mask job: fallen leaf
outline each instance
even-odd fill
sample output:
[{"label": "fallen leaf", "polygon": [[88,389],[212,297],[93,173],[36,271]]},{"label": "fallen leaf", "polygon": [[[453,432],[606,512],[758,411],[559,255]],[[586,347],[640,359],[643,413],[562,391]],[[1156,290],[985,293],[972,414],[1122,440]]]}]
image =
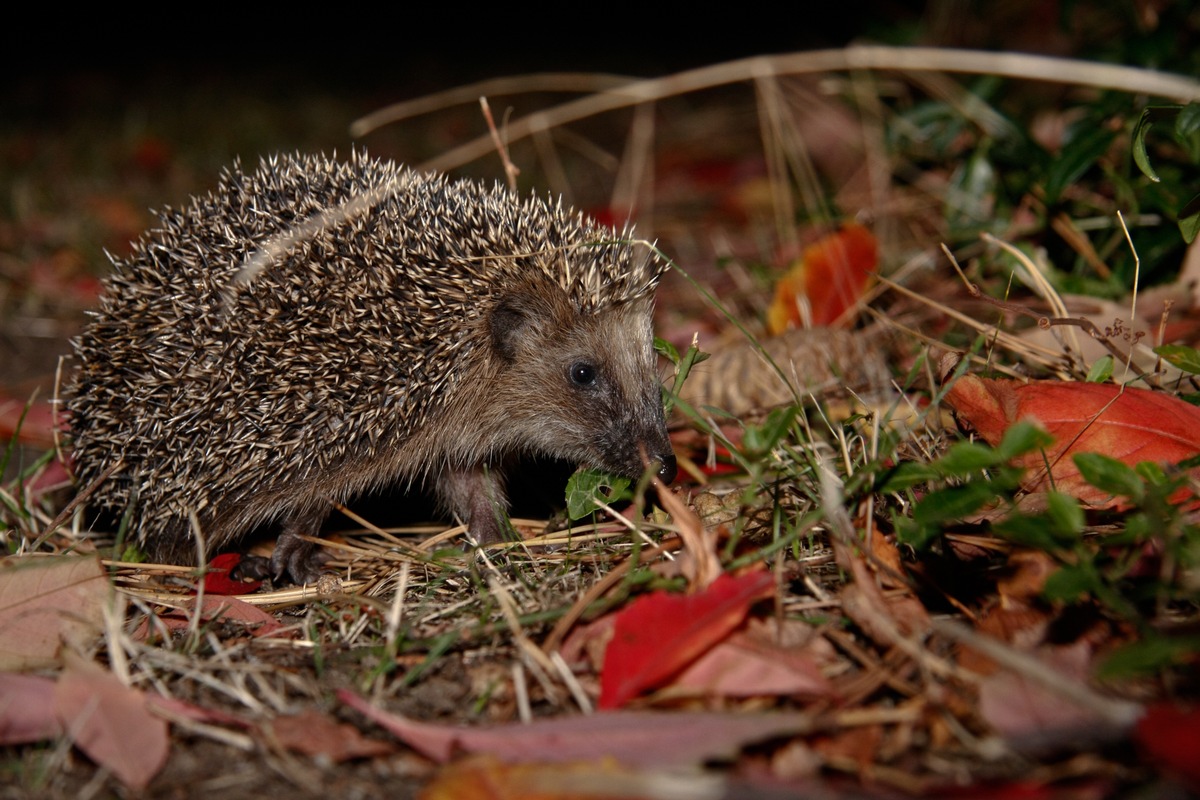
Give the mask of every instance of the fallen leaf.
[{"label": "fallen leaf", "polygon": [[870,277],[877,267],[878,249],[875,237],[864,226],[848,223],[840,231],[826,236],[804,250],[800,258],[776,286],[775,298],[767,313],[767,324],[770,335],[777,335],[790,328],[811,328],[831,325],[841,319],[861,298]]},{"label": "fallen leaf", "polygon": [[698,788],[710,794],[715,781],[710,775],[664,774],[658,770],[637,771],[628,769],[611,760],[565,764],[508,764],[486,756],[476,756],[453,762],[442,769],[421,791],[422,800],[555,800],[629,800],[633,798],[672,797],[696,797]]},{"label": "fallen leaf", "polygon": [[490,754],[505,762],[562,762],[611,758],[629,767],[645,766],[662,769],[699,765],[708,760],[734,758],[744,746],[779,737],[806,734],[814,729],[813,717],[804,713],[782,712],[755,714],[677,713],[614,711],[591,715],[540,720],[530,723],[477,728],[428,724],[387,713],[349,690],[339,690],[338,699],[383,727],[418,752],[438,762],[446,762],[458,752]]},{"label": "fallen leaf", "polygon": [[[219,619],[243,624],[250,634],[256,637],[279,635],[285,631],[285,626],[271,614],[258,607],[230,596],[204,596],[200,612],[202,621],[208,622]],[[154,621],[170,630],[185,630],[190,624],[190,617],[195,611],[195,598],[180,598],[181,607],[162,611]],[[135,639],[144,640],[151,634],[150,620],[144,620],[134,634]]]},{"label": "fallen leaf", "polygon": [[103,610],[110,593],[110,586],[98,559],[94,557],[62,556],[63,557],[11,558],[0,561],[0,670],[26,669],[56,663],[59,649],[63,642],[87,647],[101,629]]},{"label": "fallen leaf", "polygon": [[243,559],[243,555],[239,553],[226,553],[217,556],[210,560],[203,577],[205,594],[230,595],[245,594],[257,591],[263,585],[261,580],[248,581],[236,580],[230,577],[231,572]]},{"label": "fallen leaf", "polygon": [[54,425],[56,418],[50,401],[10,396],[0,391],[0,441],[7,442],[15,436],[22,443],[35,448],[48,449],[54,446]]},{"label": "fallen leaf", "polygon": [[1135,740],[1148,755],[1150,759],[1186,781],[1192,791],[1200,792],[1200,710],[1163,703],[1150,706],[1135,727]]},{"label": "fallen leaf", "polygon": [[176,718],[188,721],[219,725],[245,730],[249,730],[254,727],[252,723],[238,715],[216,709],[202,707],[177,698],[149,694],[145,696],[147,707],[171,720]]},{"label": "fallen leaf", "polygon": [[299,752],[311,757],[322,757],[335,764],[358,758],[368,758],[395,752],[395,747],[390,743],[367,738],[356,728],[351,725],[338,722],[327,715],[310,709],[299,714],[277,717],[266,724],[277,742],[287,749]]},{"label": "fallen leaf", "polygon": [[49,678],[11,673],[0,673],[0,745],[24,744],[62,736],[63,728],[53,711],[52,702],[55,683]]},{"label": "fallen leaf", "polygon": [[79,657],[69,655],[64,659],[65,668],[55,687],[53,702],[54,711],[70,739],[96,763],[110,770],[125,785],[137,791],[145,788],[166,762],[169,751],[169,739],[166,721],[150,712],[143,693],[125,686],[114,675]]},{"label": "fallen leaf", "polygon": [[[981,680],[979,687],[979,709],[981,717],[1019,751],[1029,753],[1066,746],[1085,746],[1096,741],[1121,738],[1123,732],[1100,715],[1073,702],[1026,676],[1005,670],[999,670]],[[1081,641],[1069,646],[1043,646],[1034,651],[1046,669],[1059,673],[1074,681],[1087,682],[1093,650],[1086,642]]]},{"label": "fallen leaf", "polygon": [[620,707],[641,693],[659,686],[728,635],[742,623],[753,604],[772,595],[775,589],[773,576],[763,571],[752,571],[737,577],[724,573],[704,591],[693,595],[679,595],[660,591],[641,597],[617,614],[612,638],[606,650],[601,680],[600,708],[610,709]]},{"label": "fallen leaf", "polygon": [[[1020,420],[1033,420],[1056,439],[1044,453],[1027,454],[1015,463],[1028,468],[1025,488],[1032,492],[1052,488],[1098,507],[1109,507],[1116,502],[1109,493],[1085,482],[1071,456],[1078,453],[1100,453],[1132,465],[1142,461],[1173,464],[1200,453],[1200,409],[1165,393],[1129,387],[1083,382],[1041,381],[1027,383],[987,379],[966,375],[954,383],[946,398],[960,419],[970,424],[991,446],[999,443],[1008,427]],[[1044,464],[1051,465],[1047,476]],[[1200,478],[1200,468],[1192,473]]]},{"label": "fallen leaf", "polygon": [[713,696],[740,697],[770,696],[805,697],[828,697],[832,695],[832,686],[822,673],[819,664],[805,649],[780,646],[771,641],[754,636],[747,632],[735,632],[729,639],[716,645],[683,671],[669,686],[673,689]]}]

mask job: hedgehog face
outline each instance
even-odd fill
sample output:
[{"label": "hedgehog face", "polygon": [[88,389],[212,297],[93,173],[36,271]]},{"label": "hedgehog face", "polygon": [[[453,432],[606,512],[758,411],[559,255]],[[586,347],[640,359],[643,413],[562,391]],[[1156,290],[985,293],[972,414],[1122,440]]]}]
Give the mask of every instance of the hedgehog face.
[{"label": "hedgehog face", "polygon": [[496,420],[511,450],[541,453],[632,477],[641,476],[646,461],[658,461],[660,476],[669,481],[675,474],[675,461],[666,432],[662,408],[661,384],[656,372],[651,329],[652,301],[647,297],[608,307],[591,314],[580,314],[559,289],[547,290],[543,284],[537,291],[512,293],[496,304],[488,318],[492,344],[498,363],[498,383],[505,388],[495,393],[501,415]]}]

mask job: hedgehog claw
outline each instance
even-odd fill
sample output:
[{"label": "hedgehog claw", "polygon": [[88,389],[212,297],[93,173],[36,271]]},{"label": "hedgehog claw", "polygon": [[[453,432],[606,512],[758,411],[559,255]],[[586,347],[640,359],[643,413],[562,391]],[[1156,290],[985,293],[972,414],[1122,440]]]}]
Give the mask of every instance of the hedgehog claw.
[{"label": "hedgehog claw", "polygon": [[322,567],[329,557],[326,551],[300,535],[289,531],[284,531],[279,535],[276,546],[270,558],[269,572],[277,583],[282,581],[285,576],[290,576],[293,582],[300,585],[316,583],[322,573]]}]

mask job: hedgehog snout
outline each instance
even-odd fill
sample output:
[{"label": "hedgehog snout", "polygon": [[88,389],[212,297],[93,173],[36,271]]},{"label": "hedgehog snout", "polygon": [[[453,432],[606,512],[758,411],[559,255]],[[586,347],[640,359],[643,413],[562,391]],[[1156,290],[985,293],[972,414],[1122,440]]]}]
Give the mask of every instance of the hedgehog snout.
[{"label": "hedgehog snout", "polygon": [[677,461],[673,452],[664,456],[660,456],[656,459],[660,465],[657,476],[663,483],[668,485],[672,483],[676,476],[677,472]]}]

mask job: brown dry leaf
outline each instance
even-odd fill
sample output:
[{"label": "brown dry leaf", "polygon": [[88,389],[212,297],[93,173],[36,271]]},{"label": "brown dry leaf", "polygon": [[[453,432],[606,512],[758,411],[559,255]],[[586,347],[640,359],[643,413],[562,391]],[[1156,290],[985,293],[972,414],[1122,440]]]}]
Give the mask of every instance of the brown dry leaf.
[{"label": "brown dry leaf", "polygon": [[538,720],[528,724],[514,724],[480,728],[426,724],[388,713],[348,690],[340,690],[337,697],[430,759],[443,763],[459,752],[490,754],[505,762],[562,762],[611,758],[628,767],[695,767],[708,760],[734,758],[744,746],[773,738],[810,733],[814,728],[814,718],[808,714],[780,712],[766,714],[672,713],[617,711],[591,715]]},{"label": "brown dry leaf", "polygon": [[[841,588],[840,595],[843,612],[869,637],[880,646],[890,649],[898,635],[910,636],[923,634],[931,626],[928,613],[918,599],[909,594],[889,598],[885,598],[872,570],[861,555],[835,537],[832,542],[838,565],[852,573],[853,580]],[[888,574],[880,579],[897,585],[898,575]],[[893,573],[894,569],[885,557],[883,573]]]},{"label": "brown dry leaf", "polygon": [[671,516],[685,548],[678,559],[681,571],[688,581],[690,591],[702,591],[724,573],[717,550],[717,536],[715,531],[706,529],[698,516],[673,492],[655,476],[653,483],[663,507]]},{"label": "brown dry leaf", "polygon": [[55,688],[53,707],[67,734],[77,746],[98,764],[110,770],[125,785],[136,790],[145,788],[166,762],[169,751],[169,739],[166,721],[150,712],[143,693],[125,686],[114,675],[77,656],[68,655],[64,658],[65,668]]},{"label": "brown dry leaf", "polygon": [[65,642],[83,649],[89,645],[101,629],[103,609],[109,598],[110,586],[98,559],[94,557],[41,557],[10,558],[0,561],[0,670],[19,670],[55,664],[60,646]]},{"label": "brown dry leaf", "polygon": [[279,717],[266,723],[277,742],[286,748],[313,757],[321,756],[335,764],[358,758],[369,758],[394,752],[396,748],[390,743],[366,738],[357,728],[345,723],[340,723],[325,714],[310,709],[299,714]]},{"label": "brown dry leaf", "polygon": [[0,745],[24,744],[59,737],[63,732],[63,728],[53,710],[54,681],[48,678],[10,673],[0,673]]},{"label": "brown dry leaf", "polygon": [[[870,394],[889,387],[890,375],[886,347],[881,347],[879,332],[820,328],[788,330],[779,335],[751,343],[720,341],[704,347],[713,351],[710,358],[694,366],[681,392],[682,399],[694,407],[713,406],[739,417],[761,410],[795,402],[797,395],[806,396],[810,393],[822,396],[837,390],[851,389],[859,393]],[[731,441],[737,441],[741,428],[732,429]]]},{"label": "brown dry leaf", "polygon": [[1009,574],[997,581],[997,590],[1004,603],[1024,603],[1040,596],[1048,577],[1060,567],[1055,559],[1045,552],[1038,550],[1017,550],[1010,554],[1008,560]]},{"label": "brown dry leaf", "polygon": [[[1031,650],[1043,641],[1051,618],[1048,612],[1021,604],[1015,603],[995,608],[977,620],[976,629],[987,636],[1013,645],[1020,650]],[[992,673],[998,668],[992,659],[965,644],[958,646],[958,663],[970,671],[986,675]]]},{"label": "brown dry leaf", "polygon": [[[1173,464],[1200,453],[1200,409],[1165,393],[1114,385],[1081,382],[1041,381],[1022,384],[1017,381],[984,379],[967,375],[956,381],[946,398],[961,420],[968,422],[989,444],[996,445],[1010,426],[1020,420],[1033,420],[1056,439],[1046,451],[1027,455],[1017,463],[1028,468],[1025,488],[1033,492],[1053,488],[1101,508],[1111,506],[1115,500],[1106,492],[1088,484],[1078,472],[1071,455],[1094,451],[1123,461],[1131,466],[1142,461]],[[1050,475],[1045,474],[1044,463],[1050,463]]]},{"label": "brown dry leaf", "polygon": [[852,763],[860,769],[866,768],[877,760],[877,754],[883,739],[883,730],[881,725],[869,725],[845,730],[826,736],[819,737],[812,742],[812,748],[826,760],[843,764]]}]

